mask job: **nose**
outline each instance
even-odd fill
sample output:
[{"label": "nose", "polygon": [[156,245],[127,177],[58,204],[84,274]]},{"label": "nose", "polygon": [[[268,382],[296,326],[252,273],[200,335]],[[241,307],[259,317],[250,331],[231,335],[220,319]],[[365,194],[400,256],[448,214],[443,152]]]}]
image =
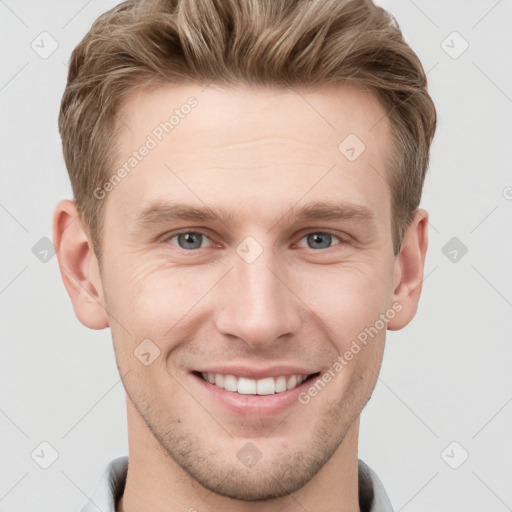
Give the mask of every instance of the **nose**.
[{"label": "nose", "polygon": [[294,293],[292,287],[288,284],[286,267],[275,260],[272,249],[265,249],[261,255],[253,262],[249,263],[235,253],[233,259],[233,267],[216,291],[217,295],[218,307],[216,317],[216,326],[219,332],[242,340],[253,349],[262,349],[267,348],[280,338],[293,335],[298,332],[301,320],[300,313],[300,300]]}]

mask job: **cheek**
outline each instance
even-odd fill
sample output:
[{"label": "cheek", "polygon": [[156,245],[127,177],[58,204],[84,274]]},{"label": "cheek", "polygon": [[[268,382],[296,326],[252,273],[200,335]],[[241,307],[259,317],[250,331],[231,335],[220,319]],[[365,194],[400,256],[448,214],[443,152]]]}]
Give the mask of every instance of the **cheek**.
[{"label": "cheek", "polygon": [[382,359],[386,333],[386,322],[380,317],[388,311],[389,291],[381,282],[369,279],[358,279],[356,275],[346,275],[337,283],[335,279],[324,281],[324,294],[316,294],[317,308],[314,310],[328,328],[325,332],[335,350],[336,355],[331,362],[328,372],[333,379],[332,393],[333,407],[340,407],[350,397],[357,402],[357,407],[362,406],[359,401],[370,395],[374,387]]},{"label": "cheek", "polygon": [[[147,338],[157,341],[165,352],[171,339],[179,342],[180,333],[188,335],[187,327],[192,320],[196,327],[206,322],[220,304],[211,300],[214,294],[219,299],[223,296],[222,287],[227,285],[221,278],[226,270],[224,266],[193,265],[180,267],[143,262],[143,255],[121,256],[105,265],[104,286],[109,301],[108,310],[111,317],[111,328],[123,341],[122,351],[133,350],[135,345]],[[364,258],[335,265],[316,265],[303,263],[282,268],[283,280],[293,292],[289,299],[297,308],[305,310],[305,321],[317,329],[324,329],[324,334],[341,353],[363,329],[374,324],[380,313],[384,312],[388,304],[392,285],[392,265],[389,270],[383,259],[367,254]],[[219,287],[213,295],[209,294],[215,287]],[[223,302],[223,306],[229,308],[229,304]]]},{"label": "cheek", "polygon": [[199,317],[208,303],[208,292],[213,289],[222,273],[212,268],[199,268],[192,266],[179,268],[136,264],[122,264],[120,263],[107,281],[107,287],[111,304],[108,312],[115,318],[114,323],[122,324],[125,329],[117,329],[118,333],[125,341],[122,350],[127,350],[126,340],[129,332],[134,344],[148,338],[155,341],[164,352],[171,348],[168,344],[173,340],[179,341],[179,334],[188,325],[191,318],[199,321]]},{"label": "cheek", "polygon": [[144,258],[130,257],[119,257],[115,261],[111,261],[104,278],[104,284],[108,292],[110,300],[111,313],[119,316],[132,325],[137,325],[141,318],[145,318],[147,323],[153,320],[153,316],[159,317],[163,311],[172,311],[174,305],[172,299],[179,296],[184,288],[179,271],[166,271],[149,263],[144,263]]},{"label": "cheek", "polygon": [[[300,276],[296,276],[297,294],[314,314],[318,316],[328,327],[328,336],[333,337],[338,342],[342,344],[350,340],[366,327],[373,325],[388,306],[392,285],[392,273],[382,266],[375,263],[364,265],[349,265],[327,268],[316,268],[308,273],[302,272]],[[390,277],[385,279],[386,274]]]}]

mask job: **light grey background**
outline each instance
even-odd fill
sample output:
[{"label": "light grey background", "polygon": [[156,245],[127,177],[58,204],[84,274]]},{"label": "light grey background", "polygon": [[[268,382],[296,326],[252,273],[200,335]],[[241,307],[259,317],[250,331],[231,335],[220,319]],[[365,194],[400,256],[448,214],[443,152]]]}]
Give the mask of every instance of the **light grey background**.
[{"label": "light grey background", "polygon": [[[512,511],[512,2],[508,0],[453,1],[385,0],[378,2],[394,14],[408,40],[423,62],[440,117],[422,204],[430,213],[430,242],[423,293],[416,319],[402,331],[389,333],[379,383],[361,418],[360,457],[374,469],[384,483],[396,511]],[[56,121],[70,53],[98,15],[118,2],[110,1],[0,1],[0,42],[2,64],[0,72],[1,132],[0,226],[1,230],[0,299],[1,350],[0,365],[0,512],[78,511],[103,467],[114,457],[128,453],[124,393],[115,363],[109,330],[92,331],[79,324],[61,280],[55,256],[44,263],[31,250],[44,236],[50,238],[53,207],[62,198],[72,198],[61,151]],[[47,441],[60,455],[46,471],[34,461],[32,453],[52,454],[41,442]],[[465,255],[449,246],[441,250],[453,236],[469,249]],[[38,53],[51,51],[52,40],[42,32],[47,31],[59,47],[44,59]],[[457,469],[449,467],[458,465],[467,452],[470,457]],[[36,246],[40,257],[44,256],[44,246]]]}]

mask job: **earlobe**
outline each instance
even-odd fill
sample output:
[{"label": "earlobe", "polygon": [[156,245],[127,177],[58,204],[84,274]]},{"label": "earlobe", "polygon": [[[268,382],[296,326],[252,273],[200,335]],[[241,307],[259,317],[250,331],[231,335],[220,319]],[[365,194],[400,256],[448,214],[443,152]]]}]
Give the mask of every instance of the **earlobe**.
[{"label": "earlobe", "polygon": [[74,311],[80,322],[91,329],[102,329],[109,326],[105,308],[102,283],[97,259],[78,212],[76,205],[73,201],[63,200],[56,207],[53,218],[53,238],[62,279],[73,304]]},{"label": "earlobe", "polygon": [[416,312],[422,288],[424,265],[428,244],[428,213],[424,210],[418,208],[413,219],[405,232],[401,248],[395,262],[395,286],[391,303],[399,305],[400,309],[398,314],[388,322],[387,329],[392,330],[398,330],[406,326],[412,319]]}]

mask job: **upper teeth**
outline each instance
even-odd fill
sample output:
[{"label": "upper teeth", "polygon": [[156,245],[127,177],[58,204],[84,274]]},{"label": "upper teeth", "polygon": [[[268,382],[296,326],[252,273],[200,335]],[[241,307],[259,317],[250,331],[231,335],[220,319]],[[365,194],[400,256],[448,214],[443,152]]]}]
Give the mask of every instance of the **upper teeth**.
[{"label": "upper teeth", "polygon": [[237,392],[241,394],[252,394],[265,395],[283,392],[294,388],[303,382],[309,375],[293,375],[289,377],[284,376],[263,378],[258,380],[242,377],[238,377],[230,374],[226,375],[212,373],[202,372],[202,377],[211,383],[228,391]]}]

